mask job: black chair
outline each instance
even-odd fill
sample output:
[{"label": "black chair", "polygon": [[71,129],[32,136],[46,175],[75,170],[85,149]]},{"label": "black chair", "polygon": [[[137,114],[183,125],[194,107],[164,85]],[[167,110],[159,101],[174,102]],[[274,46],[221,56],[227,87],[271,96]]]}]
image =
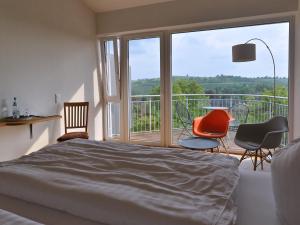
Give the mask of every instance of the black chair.
[{"label": "black chair", "polygon": [[188,109],[184,104],[179,101],[177,101],[175,106],[177,115],[180,122],[182,126],[181,132],[177,139],[179,139],[182,135],[193,136],[192,133],[192,126],[193,120],[191,115]]},{"label": "black chair", "polygon": [[240,124],[244,124],[247,123],[249,112],[249,107],[244,103],[238,103],[240,104],[236,104],[231,108],[230,109],[230,113],[234,120],[230,122],[229,126],[229,130],[232,131],[237,131],[238,128]]},{"label": "black chair", "polygon": [[[263,162],[267,156],[272,155],[271,149],[275,149],[280,146],[283,135],[286,132],[288,132],[288,122],[286,118],[287,117],[277,116],[266,122],[257,124],[242,124],[239,126],[234,140],[235,144],[245,149],[245,151],[240,161],[241,162],[247,157],[251,157],[255,171],[259,164],[261,165],[261,169],[263,169]],[[260,158],[260,163],[256,162],[258,157]],[[264,152],[263,149],[267,149],[267,153]],[[252,157],[254,157],[254,161],[253,163]]]}]

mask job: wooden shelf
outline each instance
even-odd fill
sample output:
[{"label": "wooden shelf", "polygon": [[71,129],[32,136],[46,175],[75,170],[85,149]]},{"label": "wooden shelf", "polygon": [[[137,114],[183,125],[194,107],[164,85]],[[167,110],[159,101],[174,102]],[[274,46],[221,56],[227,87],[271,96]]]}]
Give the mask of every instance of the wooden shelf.
[{"label": "wooden shelf", "polygon": [[33,116],[29,118],[19,119],[5,118],[0,120],[0,127],[17,126],[25,125],[29,125],[30,131],[30,138],[34,137],[33,136],[32,127],[33,124],[45,122],[55,120],[60,119],[63,117],[59,115],[52,115],[50,116]]}]

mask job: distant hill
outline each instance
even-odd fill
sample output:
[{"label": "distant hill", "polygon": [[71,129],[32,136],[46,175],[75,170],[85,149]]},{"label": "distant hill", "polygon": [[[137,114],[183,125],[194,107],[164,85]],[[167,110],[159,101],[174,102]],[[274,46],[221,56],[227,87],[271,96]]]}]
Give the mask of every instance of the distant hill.
[{"label": "distant hill", "polygon": [[[214,77],[206,77],[184,76],[173,76],[173,80],[182,79],[186,79],[193,80],[201,85],[204,89],[206,93],[229,94],[260,94],[266,89],[273,89],[273,78],[269,77],[265,77],[251,78],[236,76],[223,75],[219,75]],[[132,95],[144,95],[151,94],[151,90],[160,85],[160,81],[157,77],[152,79],[143,79],[132,81]],[[276,78],[276,85],[280,85],[288,87],[288,78]]]},{"label": "distant hill", "polygon": [[160,85],[160,79],[156,78],[152,78],[154,79],[141,79],[133,81],[132,82],[132,95],[145,95],[150,94],[151,90],[156,87]]}]

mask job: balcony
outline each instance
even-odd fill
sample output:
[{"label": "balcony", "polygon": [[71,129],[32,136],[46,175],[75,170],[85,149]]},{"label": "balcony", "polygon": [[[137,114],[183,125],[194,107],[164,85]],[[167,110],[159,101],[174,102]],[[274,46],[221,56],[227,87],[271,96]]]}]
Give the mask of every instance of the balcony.
[{"label": "balcony", "polygon": [[[208,112],[202,107],[209,106],[227,107],[230,110],[234,105],[243,103],[249,107],[249,111],[247,123],[256,123],[263,122],[271,118],[273,114],[272,110],[274,98],[273,96],[265,95],[235,94],[178,94],[173,95],[172,104],[172,143],[176,145],[179,138],[184,138],[184,136],[179,137],[183,128],[175,109],[175,105],[176,101],[180,101],[186,105],[193,118],[199,116],[204,115]],[[130,128],[131,136],[131,140],[136,141],[145,141],[149,140],[159,142],[160,138],[160,95],[137,95],[131,97],[131,124]],[[288,98],[286,97],[276,96],[274,109],[275,115],[288,116]],[[235,134],[234,132],[229,132],[227,140],[230,149],[232,150],[239,149],[234,145],[233,140]],[[286,143],[286,136],[282,144]],[[118,135],[116,129],[114,135]]]}]

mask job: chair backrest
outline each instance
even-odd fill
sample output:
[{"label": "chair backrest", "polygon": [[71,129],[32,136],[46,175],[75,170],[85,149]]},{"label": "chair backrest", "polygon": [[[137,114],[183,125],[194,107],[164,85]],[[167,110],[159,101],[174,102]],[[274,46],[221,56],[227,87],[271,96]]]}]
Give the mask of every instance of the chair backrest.
[{"label": "chair backrest", "polygon": [[228,113],[224,110],[216,109],[218,110],[213,110],[208,113],[203,117],[203,121],[201,124],[201,130],[204,130],[208,132],[217,133],[227,133],[228,130],[230,117]]},{"label": "chair backrest", "polygon": [[288,132],[289,128],[288,127],[288,121],[286,117],[280,116],[276,116],[272,118],[269,121],[265,122],[265,128],[267,132],[272,131],[277,131]]},{"label": "chair backrest", "polygon": [[176,111],[178,118],[184,127],[188,126],[187,125],[191,126],[192,124],[193,119],[192,118],[190,113],[187,107],[187,106],[182,103],[178,101],[177,101],[175,106],[176,110]]},{"label": "chair backrest", "polygon": [[230,110],[230,112],[232,116],[238,124],[242,124],[247,123],[249,112],[249,107],[244,103],[238,103],[240,104],[235,104]]},{"label": "chair backrest", "polygon": [[275,116],[263,124],[264,130],[262,131],[266,134],[270,132],[275,132],[277,133],[273,134],[271,140],[270,138],[264,141],[264,142],[262,145],[263,148],[275,148],[279,146],[280,146],[283,135],[286,131],[287,133],[289,129],[288,126],[288,121],[286,117],[280,116]]},{"label": "chair backrest", "polygon": [[83,128],[85,129],[85,132],[87,132],[88,122],[88,116],[89,102],[65,102],[64,104],[64,108],[65,128],[65,133],[67,133],[68,129]]}]

